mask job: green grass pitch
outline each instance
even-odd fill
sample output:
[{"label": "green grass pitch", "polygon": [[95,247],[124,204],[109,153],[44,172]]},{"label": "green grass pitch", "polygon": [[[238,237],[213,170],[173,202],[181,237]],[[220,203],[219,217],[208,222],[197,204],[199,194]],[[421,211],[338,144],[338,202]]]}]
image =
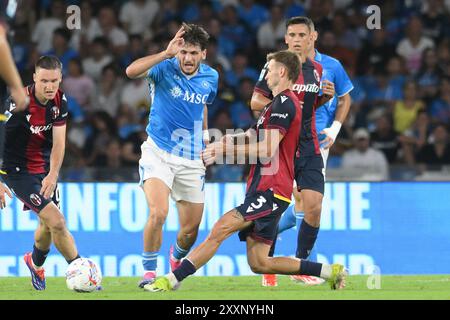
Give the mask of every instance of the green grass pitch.
[{"label": "green grass pitch", "polygon": [[278,287],[261,287],[261,276],[221,277],[192,277],[185,280],[178,291],[165,293],[152,293],[143,291],[136,286],[139,278],[129,277],[107,277],[102,280],[103,290],[91,293],[78,293],[69,291],[66,287],[64,278],[47,278],[47,290],[39,292],[33,289],[29,278],[0,278],[0,300],[140,300],[261,300],[355,300],[426,299],[443,299],[450,300],[450,275],[425,275],[421,276],[381,276],[381,289],[367,289],[368,276],[350,276],[347,280],[347,286],[344,290],[333,291],[326,285],[311,287],[307,287],[294,283],[286,276],[278,276]]}]

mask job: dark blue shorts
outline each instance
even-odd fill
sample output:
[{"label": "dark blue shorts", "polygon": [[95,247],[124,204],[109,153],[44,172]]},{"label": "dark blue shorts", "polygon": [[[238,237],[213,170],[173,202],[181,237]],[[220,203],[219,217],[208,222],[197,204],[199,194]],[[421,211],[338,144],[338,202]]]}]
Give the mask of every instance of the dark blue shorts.
[{"label": "dark blue shorts", "polygon": [[277,234],[278,224],[280,218],[282,214],[288,207],[289,203],[283,200],[276,198],[271,190],[269,190],[262,192],[257,192],[251,195],[246,195],[246,197],[243,204],[237,207],[236,210],[243,216],[246,221],[253,221],[254,223],[247,228],[239,232],[239,237],[241,241],[246,241],[247,237],[249,236],[258,241],[271,245]]},{"label": "dark blue shorts", "polygon": [[313,190],[324,194],[325,179],[324,177],[323,170],[324,166],[322,156],[320,155],[314,155],[312,156],[303,157],[301,156],[295,159],[295,180],[299,191],[306,189]]},{"label": "dark blue shorts", "polygon": [[57,187],[51,197],[47,199],[40,195],[40,190],[42,186],[42,180],[45,178],[46,174],[33,174],[21,173],[19,174],[2,174],[2,178],[5,183],[17,197],[20,200],[24,203],[24,210],[31,210],[38,213],[49,203],[53,201],[59,207],[59,191]]}]

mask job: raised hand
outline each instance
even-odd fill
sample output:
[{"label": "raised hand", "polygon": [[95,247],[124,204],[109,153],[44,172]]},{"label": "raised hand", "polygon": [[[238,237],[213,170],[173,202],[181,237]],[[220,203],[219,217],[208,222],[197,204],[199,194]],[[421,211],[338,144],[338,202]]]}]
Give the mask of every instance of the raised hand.
[{"label": "raised hand", "polygon": [[174,37],[169,43],[165,51],[167,57],[173,57],[180,51],[184,44],[184,41],[183,36],[185,32],[185,31],[184,27],[181,27],[177,32]]}]

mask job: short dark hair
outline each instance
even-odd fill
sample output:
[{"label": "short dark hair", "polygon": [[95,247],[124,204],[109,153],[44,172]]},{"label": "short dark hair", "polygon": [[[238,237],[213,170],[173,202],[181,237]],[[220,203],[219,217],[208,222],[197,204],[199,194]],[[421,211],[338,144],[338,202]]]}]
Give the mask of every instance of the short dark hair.
[{"label": "short dark hair", "polygon": [[58,35],[62,37],[67,42],[69,42],[71,38],[71,34],[70,31],[64,28],[58,28],[54,30],[53,35]]},{"label": "short dark hair", "polygon": [[316,29],[315,28],[313,21],[309,18],[305,16],[296,16],[291,18],[286,21],[286,29],[291,25],[302,24],[306,25],[308,28],[310,32]]},{"label": "short dark hair", "polygon": [[35,69],[40,68],[51,70],[58,69],[62,70],[63,67],[61,62],[56,56],[50,55],[44,55],[39,58],[35,64]]},{"label": "short dark hair", "polygon": [[193,24],[189,24],[183,23],[182,25],[185,31],[183,38],[186,43],[189,43],[193,45],[199,45],[201,49],[201,50],[205,50],[207,46],[209,38],[209,35],[201,26]]},{"label": "short dark hair", "polygon": [[267,55],[267,62],[273,60],[284,65],[287,69],[288,79],[294,82],[297,80],[300,73],[301,66],[301,62],[299,57],[296,53],[286,50],[275,52]]}]

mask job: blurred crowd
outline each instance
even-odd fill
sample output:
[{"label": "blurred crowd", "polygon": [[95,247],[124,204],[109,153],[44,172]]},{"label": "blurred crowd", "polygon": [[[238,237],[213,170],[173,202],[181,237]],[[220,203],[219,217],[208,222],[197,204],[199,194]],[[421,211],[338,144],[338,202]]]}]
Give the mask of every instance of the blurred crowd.
[{"label": "blurred crowd", "polygon": [[[64,175],[65,180],[137,180],[137,166],[140,155],[140,145],[146,138],[145,128],[151,103],[146,79],[129,80],[123,71],[133,60],[163,50],[184,21],[201,24],[211,35],[206,62],[220,72],[218,96],[209,108],[208,119],[210,128],[226,129],[251,127],[254,118],[249,106],[254,86],[268,52],[284,48],[285,20],[293,16],[306,15],[313,20],[319,33],[316,45],[319,51],[339,59],[353,82],[351,111],[331,152],[329,167],[376,172],[375,179],[403,178],[391,172],[397,165],[417,171],[441,169],[442,165],[450,165],[449,125],[450,121],[450,1],[438,0],[357,1],[349,0],[270,1],[238,0],[159,0],[104,1],[22,0],[19,5],[14,28],[13,51],[15,60],[25,84],[31,83],[34,63],[41,54],[57,55],[64,64],[62,87],[68,98],[70,116]],[[246,173],[245,166],[215,166],[208,170],[209,179],[219,181],[244,181]],[[68,30],[66,7],[73,4],[81,7],[81,29]],[[367,7],[374,4],[381,8],[381,29],[369,30],[366,24],[368,16]]]}]

